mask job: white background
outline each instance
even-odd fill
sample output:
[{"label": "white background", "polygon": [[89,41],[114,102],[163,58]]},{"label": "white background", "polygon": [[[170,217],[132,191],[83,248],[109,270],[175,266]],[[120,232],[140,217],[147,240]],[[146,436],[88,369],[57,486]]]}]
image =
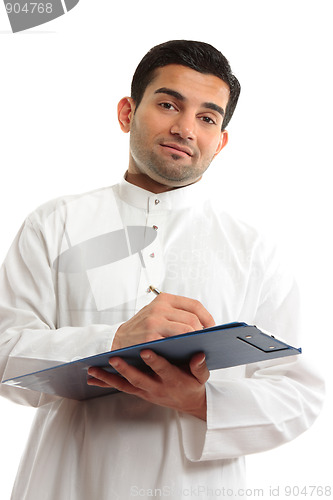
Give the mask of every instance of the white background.
[{"label": "white background", "polygon": [[[277,242],[287,254],[302,290],[306,324],[302,346],[326,378],[327,392],[325,407],[314,426],[295,441],[276,450],[248,458],[249,495],[255,496],[254,488],[266,488],[266,499],[273,487],[282,499],[284,486],[333,485],[331,466],[325,456],[332,446],[332,377],[329,369],[332,349],[332,211],[330,170],[332,166],[332,14],[331,1],[282,0],[278,2],[266,0],[147,1],[81,0],[79,4],[65,16],[27,32],[12,34],[4,7],[0,3],[0,43],[1,65],[0,94],[0,261],[4,257],[25,216],[37,206],[53,197],[82,192],[117,182],[126,169],[128,137],[119,131],[116,116],[116,104],[122,96],[129,95],[131,77],[139,60],[154,45],[170,39],[183,38],[200,40],[212,43],[226,55],[242,85],[241,99],[229,127],[229,144],[211,166],[206,175],[213,190],[226,210],[255,226]],[[7,500],[35,410],[0,400],[0,498]],[[295,489],[293,498],[302,498]],[[318,491],[311,498],[320,498]]]}]

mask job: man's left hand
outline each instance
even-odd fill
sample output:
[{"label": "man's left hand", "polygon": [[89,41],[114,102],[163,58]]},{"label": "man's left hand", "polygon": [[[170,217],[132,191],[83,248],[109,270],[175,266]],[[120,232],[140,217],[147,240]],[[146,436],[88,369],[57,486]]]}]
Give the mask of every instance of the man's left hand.
[{"label": "man's left hand", "polygon": [[206,395],[205,384],[210,376],[203,353],[198,353],[191,358],[189,365],[189,370],[181,369],[170,363],[164,358],[147,349],[141,352],[141,359],[153,370],[153,374],[145,373],[127,363],[119,357],[110,358],[109,363],[119,374],[112,374],[98,367],[89,367],[88,374],[94,378],[88,379],[88,384],[103,387],[111,387],[128,394],[135,395],[154,404],[174,409],[178,411],[190,414],[206,421]]}]

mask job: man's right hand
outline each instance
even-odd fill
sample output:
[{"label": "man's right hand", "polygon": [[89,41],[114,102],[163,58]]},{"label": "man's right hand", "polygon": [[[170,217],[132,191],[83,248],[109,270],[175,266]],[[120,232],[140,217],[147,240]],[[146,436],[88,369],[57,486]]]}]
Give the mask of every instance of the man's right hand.
[{"label": "man's right hand", "polygon": [[148,305],[143,308],[129,320],[121,325],[118,329],[115,335],[112,346],[112,350],[118,349],[141,343],[147,342],[184,333],[214,326],[215,324],[214,320],[210,314],[200,302],[196,300],[166,293],[161,293]]}]

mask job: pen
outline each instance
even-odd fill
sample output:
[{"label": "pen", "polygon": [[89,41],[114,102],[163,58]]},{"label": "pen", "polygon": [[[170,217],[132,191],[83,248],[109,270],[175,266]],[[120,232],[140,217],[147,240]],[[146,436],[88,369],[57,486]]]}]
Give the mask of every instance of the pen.
[{"label": "pen", "polygon": [[150,284],[149,289],[157,295],[158,295],[162,292],[161,291],[151,285]]}]

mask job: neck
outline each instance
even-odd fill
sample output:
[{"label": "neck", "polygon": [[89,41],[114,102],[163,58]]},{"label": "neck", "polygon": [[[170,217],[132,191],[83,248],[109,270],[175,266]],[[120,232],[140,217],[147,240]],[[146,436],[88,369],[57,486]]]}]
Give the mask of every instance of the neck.
[{"label": "neck", "polygon": [[127,171],[125,175],[126,181],[132,184],[142,188],[150,192],[158,194],[161,193],[172,190],[178,188],[164,185],[157,182],[152,179],[144,174],[140,173],[134,173]]}]

